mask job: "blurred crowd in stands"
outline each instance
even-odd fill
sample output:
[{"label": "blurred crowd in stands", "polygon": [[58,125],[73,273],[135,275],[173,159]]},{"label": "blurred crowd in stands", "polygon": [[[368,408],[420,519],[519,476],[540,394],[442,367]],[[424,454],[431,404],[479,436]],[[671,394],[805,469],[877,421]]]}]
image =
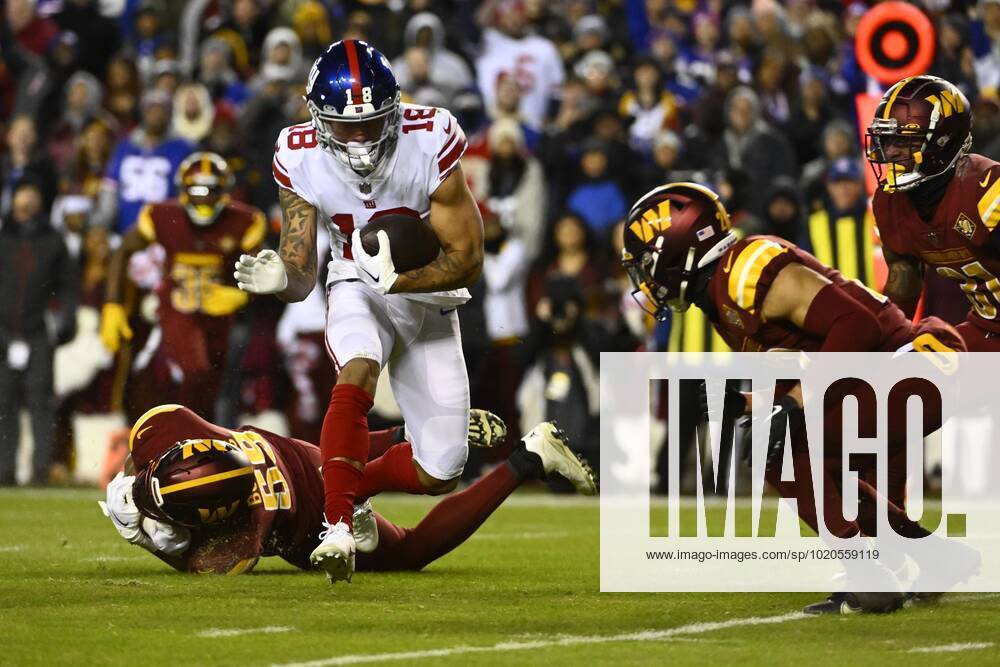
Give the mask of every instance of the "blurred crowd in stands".
[{"label": "blurred crowd in stands", "polygon": [[[34,481],[42,484],[73,469],[73,415],[124,412],[129,423],[150,406],[169,400],[179,372],[163,350],[149,293],[159,278],[155,251],[139,253],[130,261],[132,342],[113,354],[102,347],[97,331],[111,254],[144,205],[174,196],[176,167],[193,150],[222,154],[235,175],[234,197],[263,209],[270,220],[266,246],[275,247],[281,223],[271,165],[274,140],[283,126],[310,119],[302,98],[310,62],[334,40],[365,39],[389,57],[406,101],[449,108],[460,120],[471,146],[461,162],[484,217],[487,255],[483,277],[461,315],[473,405],[500,413],[516,438],[523,425],[554,417],[596,464],[600,351],[723,349],[702,317],[692,312],[656,324],[630,299],[630,287],[618,264],[623,220],[633,199],[664,181],[694,180],[718,190],[741,232],[774,234],[796,242],[849,275],[879,289],[863,161],[854,99],[859,92],[880,95],[883,89],[860,70],[852,40],[867,3],[830,0],[356,0],[7,0],[0,30],[0,431],[0,485],[11,484],[22,409],[28,411],[35,444]],[[253,299],[237,316],[214,412],[203,416],[234,427],[242,415],[280,412],[293,435],[316,441],[334,377],[323,346],[324,303],[317,290],[307,302],[287,308],[275,298]],[[937,29],[937,50],[930,72],[950,79],[970,97],[975,113],[975,151],[1000,159],[1000,0],[924,0],[923,7]]]}]

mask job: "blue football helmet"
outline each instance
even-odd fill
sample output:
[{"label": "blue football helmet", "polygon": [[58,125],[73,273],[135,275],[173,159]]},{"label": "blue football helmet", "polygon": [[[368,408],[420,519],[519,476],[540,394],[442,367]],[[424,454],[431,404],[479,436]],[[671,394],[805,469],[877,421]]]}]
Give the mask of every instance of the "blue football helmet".
[{"label": "blue football helmet", "polygon": [[361,176],[366,176],[375,170],[381,162],[391,155],[398,139],[400,124],[400,89],[387,59],[375,48],[361,40],[342,40],[332,44],[313,64],[308,77],[305,97],[320,145]]}]

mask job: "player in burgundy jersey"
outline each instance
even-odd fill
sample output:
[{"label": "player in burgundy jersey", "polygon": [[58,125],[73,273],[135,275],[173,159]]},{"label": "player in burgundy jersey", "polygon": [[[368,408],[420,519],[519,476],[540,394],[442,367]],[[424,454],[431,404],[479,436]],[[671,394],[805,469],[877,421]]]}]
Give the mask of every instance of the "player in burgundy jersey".
[{"label": "player in burgundy jersey", "polygon": [[[309,555],[320,541],[324,523],[320,449],[314,445],[249,426],[234,431],[209,423],[181,405],[165,405],[152,409],[136,422],[130,434],[130,476],[120,475],[108,485],[105,509],[123,538],[146,549],[180,571],[235,574],[250,571],[261,557],[277,555],[299,568],[311,569]],[[369,502],[354,514],[359,570],[418,570],[463,543],[522,482],[555,473],[588,481],[582,492],[596,494],[596,483],[588,466],[572,453],[553,424],[543,423],[525,438],[508,460],[463,491],[442,501],[413,529],[399,527],[371,510]],[[507,432],[501,420],[488,412],[473,409],[470,419],[470,445],[487,446],[503,441]],[[368,467],[377,466],[380,456],[404,440],[403,428],[370,433]],[[370,496],[376,489],[362,479],[359,502]]]},{"label": "player in burgundy jersey", "polygon": [[237,288],[228,269],[242,252],[256,251],[266,234],[266,219],[260,209],[229,199],[234,177],[222,156],[207,151],[191,154],[179,167],[176,176],[179,198],[142,207],[136,225],[126,233],[110,264],[105,303],[102,310],[101,337],[106,347],[113,352],[132,335],[124,302],[125,278],[130,256],[155,243],[165,250],[163,277],[155,291],[159,299],[158,324],[162,333],[161,349],[169,361],[179,369],[183,377],[170,399],[186,403],[200,415],[212,415],[227,356],[230,329],[235,314],[248,303],[248,295]]},{"label": "player in burgundy jersey", "polygon": [[[639,301],[658,319],[666,319],[668,309],[683,310],[693,303],[705,312],[722,338],[736,351],[798,350],[811,352],[888,351],[911,349],[948,358],[965,347],[955,329],[937,318],[926,318],[914,326],[890,300],[819,262],[816,258],[781,238],[755,235],[737,241],[728,214],[716,193],[695,183],[671,183],[650,191],[633,206],[624,229],[623,264],[635,287]],[[783,496],[796,496],[781,479],[781,462],[788,419],[793,425],[802,415],[801,386],[797,384],[776,398],[764,479]],[[889,442],[889,485],[887,491],[890,520],[901,534],[919,538],[929,533],[905,514],[905,441]],[[837,536],[872,535],[877,531],[875,469],[862,471],[859,490],[861,512],[855,521],[825,522]],[[837,613],[861,609],[855,594],[837,594],[827,601],[807,608],[811,613]],[[815,500],[807,495],[796,502],[799,516],[814,529],[818,528]],[[824,491],[835,491],[841,468],[841,460],[825,462],[829,483],[824,484]],[[750,413],[752,397],[732,391],[725,400],[735,402],[739,411]],[[791,443],[793,457],[808,453],[794,436]],[[901,603],[901,596],[894,596],[881,608],[890,608]],[[840,438],[839,429],[830,429],[824,438]],[[840,418],[829,419],[829,423],[840,425]],[[833,506],[840,507],[839,496]]]},{"label": "player in burgundy jersey", "polygon": [[867,133],[867,156],[880,184],[871,203],[890,273],[884,291],[909,316],[913,315],[921,292],[923,266],[930,267],[943,277],[959,282],[971,305],[967,320],[957,327],[970,351],[1000,351],[1000,239],[994,231],[1000,219],[1000,164],[979,154],[968,154],[971,143],[972,115],[969,102],[958,88],[944,79],[923,75],[901,80],[884,93]]}]

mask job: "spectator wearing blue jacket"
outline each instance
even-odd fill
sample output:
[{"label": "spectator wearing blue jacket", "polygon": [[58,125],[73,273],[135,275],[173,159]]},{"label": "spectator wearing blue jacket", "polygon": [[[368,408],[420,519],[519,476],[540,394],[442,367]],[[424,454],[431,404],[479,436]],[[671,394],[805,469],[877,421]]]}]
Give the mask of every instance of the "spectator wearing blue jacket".
[{"label": "spectator wearing blue jacket", "polygon": [[97,222],[120,234],[125,232],[133,226],[143,205],[162,201],[174,196],[174,175],[181,162],[194,150],[186,140],[168,137],[172,106],[170,96],[163,91],[153,89],[142,97],[142,120],[140,126],[127,137],[119,142],[107,167],[96,218]]},{"label": "spectator wearing blue jacket", "polygon": [[568,208],[581,217],[590,229],[604,236],[613,225],[626,214],[628,205],[624,194],[620,186],[608,173],[608,160],[607,149],[601,141],[593,140],[586,143],[580,158],[580,167],[584,181],[571,191],[567,201]]}]

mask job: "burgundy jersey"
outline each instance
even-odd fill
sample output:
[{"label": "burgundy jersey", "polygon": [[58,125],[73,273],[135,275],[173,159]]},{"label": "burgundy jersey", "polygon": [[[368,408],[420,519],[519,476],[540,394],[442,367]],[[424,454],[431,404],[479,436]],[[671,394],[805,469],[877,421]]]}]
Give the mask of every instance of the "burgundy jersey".
[{"label": "burgundy jersey", "polygon": [[257,208],[238,202],[229,202],[212,225],[199,226],[191,222],[183,206],[175,200],[143,206],[136,227],[147,242],[160,244],[166,250],[165,279],[158,290],[161,306],[183,314],[201,313],[202,291],[212,283],[236,287],[231,270],[241,253],[251,253],[261,245],[266,232],[266,220],[264,214]]},{"label": "burgundy jersey", "polygon": [[884,338],[877,351],[895,351],[911,339],[912,326],[900,309],[883,296],[871,290],[856,280],[847,280],[840,272],[823,264],[813,256],[781,238],[770,236],[749,236],[737,242],[719,259],[708,286],[708,298],[715,310],[713,326],[733,350],[750,352],[783,349],[809,351],[818,351],[824,342],[823,338],[811,334],[788,322],[764,320],[761,313],[763,301],[777,274],[790,263],[797,262],[824,276],[866,307],[879,319]]},{"label": "burgundy jersey", "polygon": [[874,215],[884,247],[896,254],[914,257],[935,268],[939,275],[959,282],[971,305],[967,320],[975,325],[992,332],[1000,333],[1000,256],[988,240],[1000,221],[1000,164],[980,155],[972,154],[958,160],[955,172],[930,222],[926,222],[919,216],[906,192],[892,193],[877,191],[873,200]]},{"label": "burgundy jersey", "polygon": [[193,530],[191,545],[182,558],[184,569],[195,572],[240,573],[251,569],[260,557],[276,555],[299,567],[310,568],[308,556],[318,543],[318,534],[322,526],[323,486],[319,468],[321,458],[319,449],[307,443],[278,435],[250,426],[234,431],[209,423],[181,405],[162,405],[148,411],[133,426],[129,441],[132,459],[138,473],[179,441],[194,439],[218,439],[238,445],[254,467],[255,482],[254,491],[248,500],[249,511],[228,522]]}]

